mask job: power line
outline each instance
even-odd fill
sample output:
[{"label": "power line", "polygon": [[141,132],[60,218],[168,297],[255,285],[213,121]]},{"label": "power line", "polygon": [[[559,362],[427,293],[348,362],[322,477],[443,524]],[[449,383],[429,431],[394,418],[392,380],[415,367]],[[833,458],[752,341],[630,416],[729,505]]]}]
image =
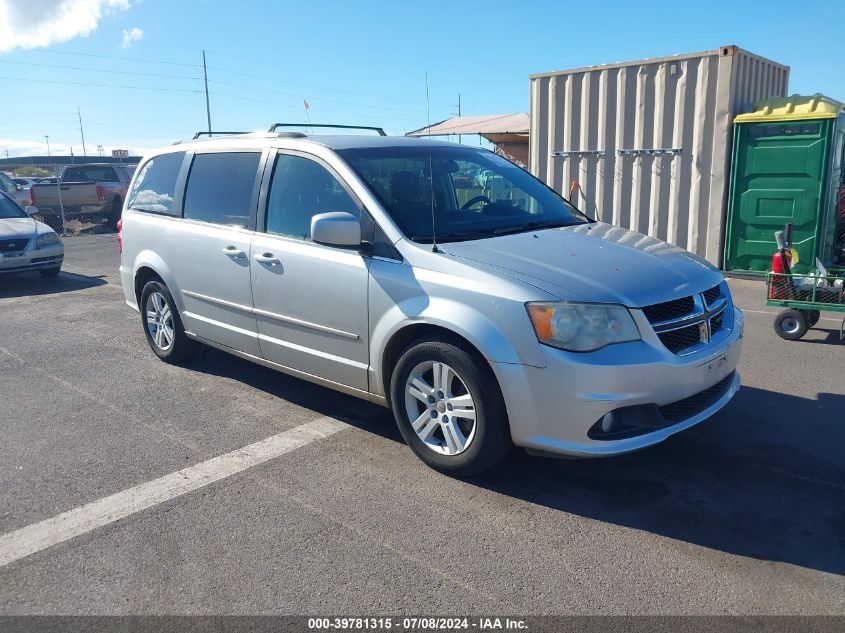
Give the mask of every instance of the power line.
[{"label": "power line", "polygon": [[[198,81],[202,78],[195,76],[137,72],[106,69],[91,67],[70,66],[17,61],[0,59],[0,63],[8,63],[43,68],[115,74],[133,76],[191,80]],[[221,85],[256,91],[273,93],[298,99],[302,96],[296,93],[276,90],[259,86],[209,79],[208,82]],[[370,108],[375,107],[384,110],[422,113],[422,110],[410,110],[405,107],[390,106],[353,102],[325,97],[319,97],[319,101],[323,102]],[[328,93],[328,89],[320,89]]]},{"label": "power line", "polygon": [[195,76],[162,74],[156,73],[147,73],[127,71],[114,70],[98,68],[57,65],[15,61],[11,60],[0,59],[0,63],[5,63],[55,69],[66,70],[89,71],[94,72],[138,76],[166,78],[183,79],[199,79]]},{"label": "power line", "polygon": [[176,92],[201,94],[203,90],[193,90],[174,88],[140,86],[118,85],[113,84],[93,83],[78,82],[38,79],[15,77],[0,75],[0,79],[41,83],[95,87],[114,88],[133,90],[145,90],[169,92]]},{"label": "power line", "polygon": [[[256,99],[229,94],[216,92],[209,93],[214,96],[227,98],[249,102],[272,105],[293,109],[298,109],[294,106],[289,104],[260,99]],[[407,122],[415,120],[414,116],[408,117],[401,117],[381,116],[370,114],[368,116],[378,119],[392,120],[397,121]],[[326,110],[321,108],[321,112],[332,114],[336,114],[344,116],[350,116],[351,112],[347,111]]]},{"label": "power line", "polygon": [[[421,101],[412,100],[324,87],[312,84],[305,84],[281,80],[277,77],[271,77],[230,70],[218,67],[208,66],[207,70],[270,82],[274,84],[284,84],[300,88],[304,88],[328,93],[343,94],[390,102],[420,105]],[[197,80],[201,78],[195,76],[177,75],[116,70],[88,67],[68,66],[8,60],[0,60],[0,62],[10,63],[35,67],[108,73],[125,75]],[[73,55],[85,57],[131,62],[169,65],[192,68],[197,71],[203,69],[203,65],[180,62],[98,54],[37,49],[37,52],[66,55]],[[209,79],[209,81],[240,88],[262,90],[253,86]],[[321,98],[321,100],[346,105],[356,105],[364,107],[371,107],[366,104],[353,103],[337,99]],[[300,94],[287,93],[280,91],[264,90],[286,95],[301,98]],[[384,109],[397,110],[402,108],[386,106],[377,106]],[[444,107],[450,104],[440,104],[432,104]],[[422,113],[422,108],[417,111]]]},{"label": "power line", "polygon": [[154,60],[139,58],[106,55],[76,52],[49,50],[51,49],[32,49],[37,52],[63,55],[72,55],[97,58],[145,63],[171,65],[195,68],[196,69],[201,68],[201,65],[197,64],[159,60]]},{"label": "power line", "polygon": [[[383,110],[399,111],[412,113],[415,112],[420,113],[424,110],[411,110],[405,107],[384,106],[372,104],[360,103],[321,97],[316,97],[315,102],[317,101],[368,108],[376,107]],[[302,98],[300,94],[260,87],[253,85],[253,86],[242,84],[209,79],[210,83],[269,93],[292,97],[298,99]]]},{"label": "power line", "polygon": [[[413,100],[395,98],[357,92],[341,90],[332,88],[324,88],[319,86],[308,84],[304,84],[281,80],[276,77],[271,77],[245,73],[241,71],[232,71],[216,67],[208,66],[209,70],[251,78],[294,86],[298,87],[350,95],[386,101],[390,101],[402,103],[412,103],[419,106],[422,102]],[[444,107],[452,105],[446,104],[435,103],[431,105],[436,105]]]}]

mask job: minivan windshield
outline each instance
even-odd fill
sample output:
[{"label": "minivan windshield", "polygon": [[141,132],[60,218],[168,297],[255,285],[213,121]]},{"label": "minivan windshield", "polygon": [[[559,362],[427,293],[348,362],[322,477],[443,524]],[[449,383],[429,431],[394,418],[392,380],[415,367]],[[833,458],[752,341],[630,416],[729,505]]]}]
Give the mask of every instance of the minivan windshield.
[{"label": "minivan windshield", "polygon": [[487,150],[454,146],[432,145],[411,147],[403,146],[342,149],[337,151],[371,189],[406,236],[415,242],[432,243],[433,231],[437,242],[461,241],[590,222],[588,218],[550,189],[513,163]]}]

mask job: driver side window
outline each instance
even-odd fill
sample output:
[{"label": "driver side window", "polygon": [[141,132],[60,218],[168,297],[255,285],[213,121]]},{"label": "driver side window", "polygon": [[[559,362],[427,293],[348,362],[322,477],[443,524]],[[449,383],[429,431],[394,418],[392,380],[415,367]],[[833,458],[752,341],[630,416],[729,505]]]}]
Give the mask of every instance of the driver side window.
[{"label": "driver side window", "polygon": [[315,215],[323,213],[340,211],[349,213],[358,218],[362,217],[360,205],[353,199],[338,179],[320,163],[310,159],[294,155],[279,154],[275,163],[268,196],[265,223],[266,232],[310,241],[311,218]]}]

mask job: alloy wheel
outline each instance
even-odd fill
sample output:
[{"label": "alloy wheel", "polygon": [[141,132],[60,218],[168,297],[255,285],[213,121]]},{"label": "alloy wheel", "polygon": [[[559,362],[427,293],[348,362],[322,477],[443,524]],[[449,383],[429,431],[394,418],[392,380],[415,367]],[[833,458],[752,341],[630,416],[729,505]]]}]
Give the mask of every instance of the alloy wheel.
[{"label": "alloy wheel", "polygon": [[173,345],[174,337],[174,331],[173,314],[168,303],[164,297],[160,292],[155,291],[149,294],[146,303],[146,321],[147,329],[151,338],[157,347],[163,351],[167,351]]},{"label": "alloy wheel", "polygon": [[417,365],[408,376],[405,387],[405,401],[406,411],[412,428],[422,442],[430,449],[438,453],[448,455],[458,455],[469,447],[475,437],[476,425],[476,404],[464,381],[453,368],[443,362],[433,361],[426,361]]}]

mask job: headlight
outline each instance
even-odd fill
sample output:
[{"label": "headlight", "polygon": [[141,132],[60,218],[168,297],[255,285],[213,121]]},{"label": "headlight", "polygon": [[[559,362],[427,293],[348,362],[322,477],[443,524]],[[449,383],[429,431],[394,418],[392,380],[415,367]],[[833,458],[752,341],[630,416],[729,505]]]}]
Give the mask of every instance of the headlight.
[{"label": "headlight", "polygon": [[37,237],[36,242],[36,248],[41,248],[55,244],[60,242],[58,235],[54,232],[50,232],[41,235]]},{"label": "headlight", "polygon": [[528,312],[539,340],[543,343],[566,350],[582,352],[596,350],[611,344],[641,340],[640,333],[628,309],[622,306],[611,305],[560,302],[562,303],[527,303]]}]

